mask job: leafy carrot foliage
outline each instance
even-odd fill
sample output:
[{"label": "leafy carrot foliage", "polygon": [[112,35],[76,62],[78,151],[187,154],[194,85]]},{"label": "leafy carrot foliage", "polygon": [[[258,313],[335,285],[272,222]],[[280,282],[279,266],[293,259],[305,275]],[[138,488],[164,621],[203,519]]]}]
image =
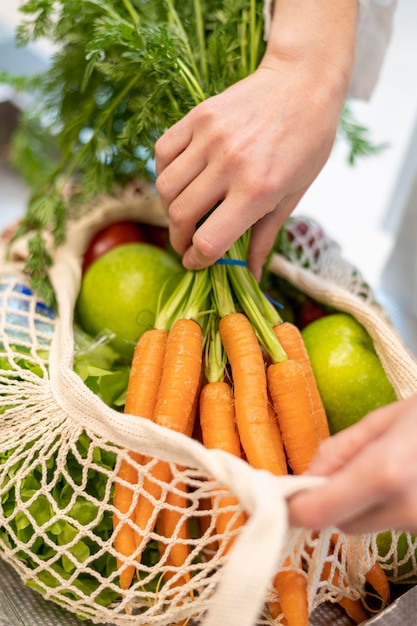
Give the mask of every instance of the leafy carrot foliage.
[{"label": "leafy carrot foliage", "polygon": [[[14,141],[13,161],[34,189],[17,236],[32,232],[31,257],[27,267],[33,286],[48,304],[54,304],[54,296],[47,276],[51,260],[44,247],[43,230],[52,229],[56,245],[65,240],[67,218],[76,217],[85,202],[104,192],[111,193],[116,186],[135,176],[154,180],[154,142],[161,134],[200,101],[223,90],[250,73],[257,67],[265,48],[263,33],[263,2],[258,0],[62,0],[26,0],[21,4],[22,20],[16,32],[17,43],[23,47],[45,37],[55,46],[50,65],[40,76],[21,77],[1,75],[0,80],[33,94],[33,101],[23,117]],[[354,122],[350,119],[347,127],[349,140],[357,145]],[[366,142],[361,126],[360,152],[364,153]]]}]

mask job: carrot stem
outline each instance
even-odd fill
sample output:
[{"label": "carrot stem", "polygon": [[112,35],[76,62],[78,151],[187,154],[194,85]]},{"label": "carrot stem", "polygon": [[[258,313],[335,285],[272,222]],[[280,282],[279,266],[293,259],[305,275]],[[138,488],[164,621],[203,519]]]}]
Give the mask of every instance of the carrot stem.
[{"label": "carrot stem", "polygon": [[[247,267],[233,264],[227,265],[227,274],[235,296],[242,309],[248,317],[252,324],[260,342],[274,363],[286,360],[287,356],[273,330],[273,327],[283,321],[276,310],[264,295],[255,279]],[[244,241],[241,239],[234,243],[227,254],[227,257],[231,260],[245,261],[244,248]]]},{"label": "carrot stem", "polygon": [[[258,283],[248,268],[244,266],[233,266],[233,270],[239,279],[243,289],[249,293],[267,321],[271,326],[275,326],[282,321],[281,317],[273,304],[268,299],[262,291]],[[247,249],[245,250],[245,239],[243,236],[233,244],[227,254],[227,258],[245,261],[247,258]],[[246,249],[248,244],[246,242]]]},{"label": "carrot stem", "polygon": [[265,319],[254,301],[244,289],[234,270],[229,272],[231,282],[236,293],[243,310],[251,322],[254,329],[261,344],[271,358],[273,363],[282,362],[288,358],[286,354],[273,331],[272,327]]},{"label": "carrot stem", "polygon": [[183,308],[184,304],[189,298],[194,278],[194,273],[191,271],[187,271],[174,291],[165,303],[164,305],[157,313],[155,321],[155,328],[162,329],[168,331],[172,324],[173,320],[178,318]]},{"label": "carrot stem", "polygon": [[212,314],[210,322],[209,339],[206,346],[205,361],[205,376],[208,382],[222,382],[225,377],[225,370],[227,359],[218,329],[216,319]]},{"label": "carrot stem", "polygon": [[232,295],[227,273],[227,269],[225,265],[214,264],[210,268],[210,276],[213,289],[213,294],[216,310],[220,317],[224,317],[227,315],[236,311],[235,304]]}]

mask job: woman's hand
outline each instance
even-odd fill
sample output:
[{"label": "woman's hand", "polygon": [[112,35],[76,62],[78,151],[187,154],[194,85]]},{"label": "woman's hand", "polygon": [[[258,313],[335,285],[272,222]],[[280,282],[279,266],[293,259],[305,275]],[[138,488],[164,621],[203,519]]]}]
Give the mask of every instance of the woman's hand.
[{"label": "woman's hand", "polygon": [[324,441],[309,469],[309,474],[329,477],[322,486],[296,494],[288,501],[291,524],[317,530],[334,525],[348,534],[358,534],[393,529],[417,533],[417,396],[391,404],[375,411],[353,426]]},{"label": "woman's hand", "polygon": [[[343,102],[348,88],[354,53],[356,2],[352,0],[340,0],[336,3],[320,0],[306,0],[302,13],[294,0],[280,0],[277,4],[266,54],[255,72],[218,95],[203,102],[165,133],[156,143],[157,188],[169,216],[170,239],[175,250],[183,256],[184,267],[197,269],[210,265],[223,255],[242,234],[253,225],[249,263],[254,274],[259,277],[263,263],[274,242],[278,230],[325,164],[333,145]],[[196,226],[216,206],[215,210],[200,226]]]}]

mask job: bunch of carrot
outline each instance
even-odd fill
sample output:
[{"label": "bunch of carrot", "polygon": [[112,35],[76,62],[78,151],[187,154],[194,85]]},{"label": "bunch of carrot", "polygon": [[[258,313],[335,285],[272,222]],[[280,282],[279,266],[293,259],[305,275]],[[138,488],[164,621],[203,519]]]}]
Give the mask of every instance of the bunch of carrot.
[{"label": "bunch of carrot", "polygon": [[[125,412],[151,420],[160,425],[190,436],[193,432],[201,382],[204,337],[202,325],[197,321],[208,305],[209,283],[204,272],[196,273],[188,272],[175,292],[158,314],[153,328],[142,334],[137,343],[132,362],[126,397]],[[158,522],[161,554],[165,552],[162,537],[170,538],[179,521],[178,504],[186,506],[186,493],[183,485],[178,486],[165,497],[163,486],[172,481],[172,469],[170,464],[161,460],[150,459],[143,455],[130,453],[121,459],[114,491],[114,544],[119,557],[120,588],[126,589],[130,586],[150,534]],[[187,544],[183,541],[177,541],[170,551],[169,558],[173,567],[180,567],[187,556]],[[144,464],[148,465],[140,490],[138,489],[140,469]],[[185,541],[187,529],[184,523],[178,533]],[[162,502],[169,506],[161,508]]]},{"label": "bunch of carrot", "polygon": [[[217,448],[243,458],[255,468],[267,470],[278,476],[289,473],[300,474],[307,469],[321,441],[329,435],[327,419],[300,331],[293,323],[283,322],[275,306],[265,296],[244,263],[248,242],[247,234],[232,246],[222,263],[197,272],[187,272],[175,292],[159,310],[154,327],[141,336],[135,349],[124,412],[152,420],[165,427],[192,437],[197,417],[203,444],[209,448]],[[159,538],[160,554],[165,560],[165,579],[175,576],[177,585],[190,580],[185,568],[181,569],[189,556],[187,523],[183,513],[187,507],[187,487],[180,479],[173,483],[173,466],[164,461],[131,453],[120,462],[114,494],[114,543],[119,556],[120,587],[125,590],[130,587],[150,535],[156,527]],[[278,599],[268,605],[273,618],[281,615],[288,626],[308,625],[307,578],[300,561],[288,558],[272,582]],[[235,497],[228,490],[213,491],[212,502],[219,548],[226,554],[246,517]],[[145,463],[146,473],[139,471]]]}]

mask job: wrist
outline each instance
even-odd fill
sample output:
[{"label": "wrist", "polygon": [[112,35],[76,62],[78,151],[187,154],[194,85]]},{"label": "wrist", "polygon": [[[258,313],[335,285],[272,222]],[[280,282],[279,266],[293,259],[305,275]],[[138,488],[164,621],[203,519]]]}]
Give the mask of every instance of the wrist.
[{"label": "wrist", "polygon": [[288,64],[298,67],[301,72],[305,71],[308,84],[312,81],[319,87],[327,87],[344,99],[349,88],[354,63],[356,36],[357,0],[302,0],[276,0],[265,54],[260,66],[272,69],[279,69]]}]

